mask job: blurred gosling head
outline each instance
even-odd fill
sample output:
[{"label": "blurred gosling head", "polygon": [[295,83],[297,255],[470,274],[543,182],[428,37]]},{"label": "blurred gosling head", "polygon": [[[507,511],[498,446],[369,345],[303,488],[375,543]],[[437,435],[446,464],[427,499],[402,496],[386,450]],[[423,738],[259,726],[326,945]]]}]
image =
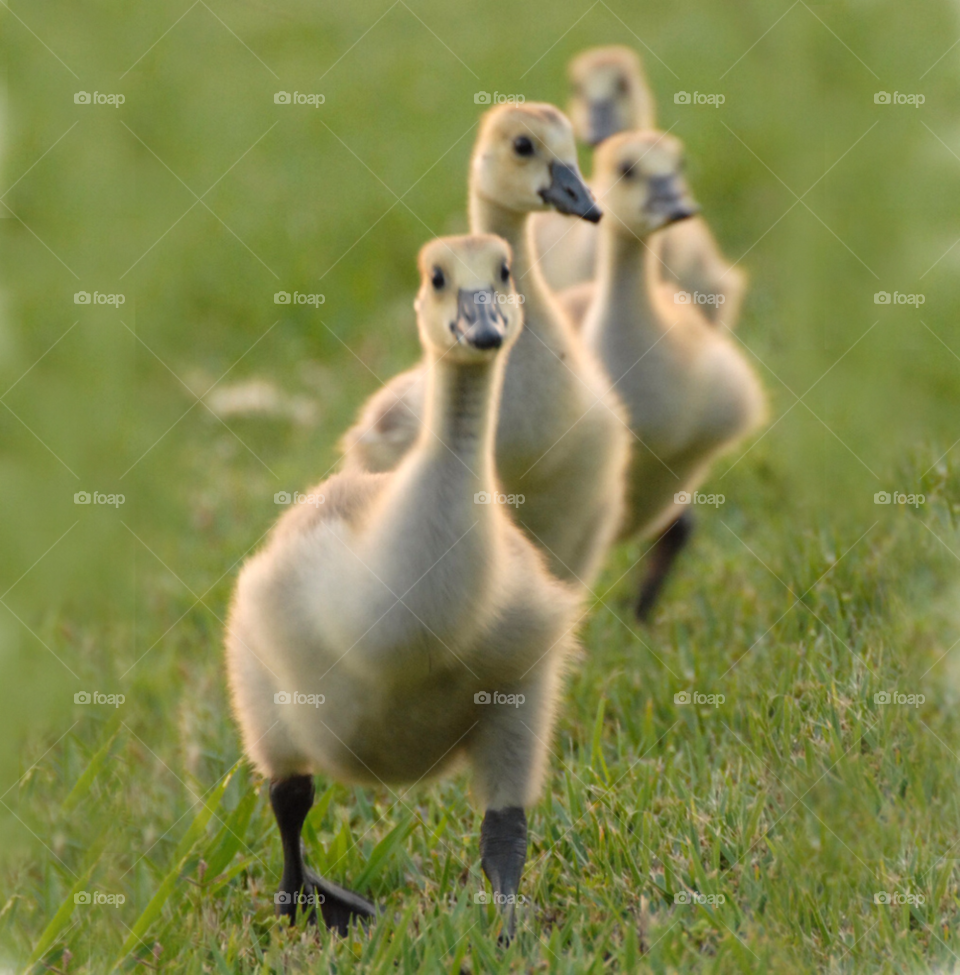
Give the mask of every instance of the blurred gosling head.
[{"label": "blurred gosling head", "polygon": [[693,216],[700,211],[691,194],[684,176],[684,155],[682,143],[671,135],[656,131],[632,131],[618,134],[605,141],[597,150],[594,165],[594,183],[608,217],[610,229],[624,234],[643,237],[670,224]]},{"label": "blurred gosling head", "polygon": [[550,209],[596,222],[602,214],[579,172],[574,134],[570,122],[560,110],[546,103],[527,103],[520,105],[509,104],[490,109],[483,118],[471,165],[471,190],[506,209],[520,212],[539,211]]},{"label": "blurred gosling head", "polygon": [[638,54],[627,47],[616,45],[589,49],[572,60],[568,67],[568,75],[572,89],[569,110],[577,138],[590,145],[596,145],[622,130],[653,127],[655,114],[653,100]]},{"label": "blurred gosling head", "polygon": [[418,263],[422,282],[415,303],[421,340],[426,350],[436,356],[462,364],[481,363],[508,349],[515,341],[522,325],[521,307],[513,285],[511,247],[502,239],[493,234],[439,237],[421,248]]}]

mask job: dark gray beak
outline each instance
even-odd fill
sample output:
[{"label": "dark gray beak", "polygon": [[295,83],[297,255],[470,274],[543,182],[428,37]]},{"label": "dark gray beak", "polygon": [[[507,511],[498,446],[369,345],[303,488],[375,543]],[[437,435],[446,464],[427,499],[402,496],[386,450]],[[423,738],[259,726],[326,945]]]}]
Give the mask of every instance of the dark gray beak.
[{"label": "dark gray beak", "polygon": [[560,213],[580,217],[594,223],[598,223],[602,216],[602,212],[576,168],[554,160],[550,165],[551,184],[545,189],[540,191],[540,195],[545,202],[551,205]]},{"label": "dark gray beak", "polygon": [[689,194],[682,178],[674,174],[666,176],[649,178],[650,194],[647,203],[647,208],[650,213],[663,216],[665,224],[671,224],[695,216],[700,212],[700,208]]},{"label": "dark gray beak", "polygon": [[586,140],[590,146],[595,146],[620,130],[620,126],[618,121],[616,104],[613,99],[604,99],[590,102],[588,108],[588,121],[589,129]]},{"label": "dark gray beak", "polygon": [[460,341],[481,350],[497,349],[501,346],[505,332],[506,320],[500,311],[497,301],[497,294],[492,288],[473,291],[458,289],[458,316],[456,321],[451,324],[451,330]]}]

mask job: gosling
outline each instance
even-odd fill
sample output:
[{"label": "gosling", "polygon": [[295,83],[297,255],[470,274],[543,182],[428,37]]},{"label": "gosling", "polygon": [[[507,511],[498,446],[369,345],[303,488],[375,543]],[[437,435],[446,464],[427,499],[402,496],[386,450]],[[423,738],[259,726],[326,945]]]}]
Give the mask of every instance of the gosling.
[{"label": "gosling", "polygon": [[298,907],[316,924],[318,904],[326,927],[346,934],[352,921],[376,916],[373,902],[316,874],[305,865],[300,830],[314,799],[313,774],[322,773],[345,783],[412,783],[448,770],[464,759],[472,767],[475,790],[485,810],[480,837],[481,865],[504,912],[504,938],[515,932],[514,909],[526,852],[526,808],[535,800],[543,777],[563,664],[573,647],[571,632],[580,597],[576,588],[550,577],[542,556],[498,504],[477,503],[501,491],[494,460],[494,440],[506,355],[521,329],[522,315],[513,297],[510,247],[494,235],[435,239],[421,250],[417,320],[425,357],[426,405],[421,433],[398,467],[388,474],[344,470],[311,491],[322,502],[286,511],[263,549],[244,565],[237,583],[226,632],[226,659],[233,706],[247,756],[270,781],[270,797],[283,845],[283,870],[276,913],[296,921]]},{"label": "gosling", "polygon": [[[622,130],[655,128],[655,102],[638,54],[625,46],[589,48],[571,61],[568,70],[571,86],[570,114],[578,139],[593,147]],[[660,263],[658,275],[676,290],[711,298],[702,308],[709,321],[732,329],[738,320],[746,288],[746,275],[724,258],[706,222],[698,216],[670,227],[655,239]],[[535,228],[537,250],[547,282],[556,291],[593,279],[596,272],[597,229],[551,214],[538,216]]]},{"label": "gosling", "polygon": [[[533,259],[528,232],[529,215],[550,207],[592,222],[602,215],[577,169],[575,141],[570,123],[558,109],[544,103],[500,106],[485,113],[472,158],[469,188],[470,223],[473,233],[495,233],[507,240],[513,249],[517,300],[523,303],[525,326],[507,365],[496,443],[497,467],[506,492],[523,501],[516,507],[517,522],[546,553],[553,574],[591,586],[616,535],[623,510],[625,481],[631,438],[624,409],[597,359],[587,351],[542,279]],[[343,438],[347,469],[387,470],[396,465],[418,436],[424,402],[425,370],[423,365],[396,377],[366,403],[356,424]]]},{"label": "gosling", "polygon": [[647,619],[676,556],[688,540],[693,522],[685,502],[706,476],[714,458],[760,425],[765,416],[765,398],[757,377],[732,341],[708,323],[695,303],[677,303],[675,294],[657,281],[657,259],[647,244],[651,235],[669,225],[690,219],[697,210],[682,174],[682,145],[675,137],[659,132],[628,132],[609,138],[596,153],[597,188],[607,213],[599,238],[597,291],[583,324],[583,339],[602,361],[630,412],[630,424],[637,438],[628,479],[628,512],[621,535],[658,537],[636,607],[637,618]]}]

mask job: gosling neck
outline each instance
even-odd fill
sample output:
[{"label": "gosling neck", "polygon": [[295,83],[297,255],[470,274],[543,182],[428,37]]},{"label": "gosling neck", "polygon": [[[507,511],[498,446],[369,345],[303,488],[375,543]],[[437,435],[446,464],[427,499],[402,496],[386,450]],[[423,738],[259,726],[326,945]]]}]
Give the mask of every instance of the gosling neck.
[{"label": "gosling neck", "polygon": [[611,213],[601,225],[598,246],[597,279],[598,305],[608,310],[622,313],[593,316],[588,325],[589,331],[630,323],[630,329],[654,340],[660,335],[660,323],[654,298],[654,291],[659,261],[656,233],[640,237],[624,227]]},{"label": "gosling neck", "polygon": [[498,356],[490,361],[466,364],[453,361],[450,355],[441,355],[431,351],[427,356],[426,407],[420,443],[424,456],[453,464],[485,484],[493,483],[495,433],[503,369],[502,358]]}]

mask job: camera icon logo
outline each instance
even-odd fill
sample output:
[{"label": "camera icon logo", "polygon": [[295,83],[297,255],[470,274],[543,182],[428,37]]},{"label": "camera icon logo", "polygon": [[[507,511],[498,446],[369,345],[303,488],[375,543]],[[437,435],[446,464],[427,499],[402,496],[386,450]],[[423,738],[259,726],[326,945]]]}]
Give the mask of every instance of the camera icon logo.
[{"label": "camera icon logo", "polygon": [[480,105],[489,105],[492,101],[492,97],[490,93],[485,91],[480,91],[475,93],[474,94],[474,103]]},{"label": "camera icon logo", "polygon": [[674,93],[674,104],[691,104],[692,99],[690,93],[685,91]]},{"label": "camera icon logo", "polygon": [[291,503],[292,499],[290,493],[286,491],[275,492],[274,499],[275,504],[281,504],[286,505]]},{"label": "camera icon logo", "polygon": [[91,96],[89,92],[82,91],[74,93],[74,104],[91,104]]},{"label": "camera icon logo", "polygon": [[292,703],[292,696],[291,692],[285,691],[279,691],[274,694],[274,702],[277,704],[288,704]]},{"label": "camera icon logo", "polygon": [[874,894],[874,903],[878,905],[883,905],[891,903],[891,898],[889,892],[878,892]]},{"label": "camera icon logo", "polygon": [[291,893],[284,891],[280,891],[274,895],[274,902],[278,905],[287,905],[293,903],[293,898]]},{"label": "camera icon logo", "polygon": [[474,903],[476,904],[483,905],[489,903],[489,899],[488,895],[485,891],[481,891],[474,894]]},{"label": "camera icon logo", "polygon": [[74,293],[73,299],[75,304],[91,304],[91,294],[88,292],[82,291],[80,292]]},{"label": "camera icon logo", "polygon": [[874,494],[874,504],[891,504],[891,493],[885,491],[881,491]]},{"label": "camera icon logo", "polygon": [[74,494],[74,503],[86,505],[90,504],[92,499],[90,492],[85,491],[81,491]]},{"label": "camera icon logo", "polygon": [[679,291],[674,293],[674,300],[676,304],[691,304],[692,300],[692,297],[688,291]]},{"label": "camera icon logo", "polygon": [[74,903],[80,905],[91,904],[91,896],[89,892],[85,891],[80,891],[74,894]]},{"label": "camera icon logo", "polygon": [[482,491],[474,494],[474,504],[488,504],[492,503],[492,495],[486,491]]},{"label": "camera icon logo", "polygon": [[674,502],[678,504],[690,504],[692,501],[692,496],[690,492],[684,491],[675,493],[674,498]]},{"label": "camera icon logo", "polygon": [[689,904],[691,900],[689,893],[686,891],[680,891],[675,894],[674,898],[675,904]]},{"label": "camera icon logo", "polygon": [[476,692],[474,695],[474,700],[475,704],[487,704],[491,703],[491,696],[489,692],[482,691],[484,692]]},{"label": "camera icon logo", "polygon": [[689,691],[676,692],[674,696],[674,704],[689,704],[691,700],[691,696]]},{"label": "camera icon logo", "polygon": [[283,291],[274,293],[274,304],[291,304],[291,297],[290,293]]},{"label": "camera icon logo", "polygon": [[892,100],[891,94],[885,91],[882,91],[874,93],[874,104],[891,104]]},{"label": "camera icon logo", "polygon": [[92,699],[90,692],[84,691],[74,693],[74,703],[79,704],[90,704]]},{"label": "camera icon logo", "polygon": [[274,94],[274,104],[291,104],[291,93],[284,91],[280,91],[275,93]]},{"label": "camera icon logo", "polygon": [[883,705],[890,704],[892,699],[892,696],[890,692],[877,692],[874,696],[875,703]]},{"label": "camera icon logo", "polygon": [[874,294],[874,304],[891,304],[891,296],[889,292],[882,291]]}]

